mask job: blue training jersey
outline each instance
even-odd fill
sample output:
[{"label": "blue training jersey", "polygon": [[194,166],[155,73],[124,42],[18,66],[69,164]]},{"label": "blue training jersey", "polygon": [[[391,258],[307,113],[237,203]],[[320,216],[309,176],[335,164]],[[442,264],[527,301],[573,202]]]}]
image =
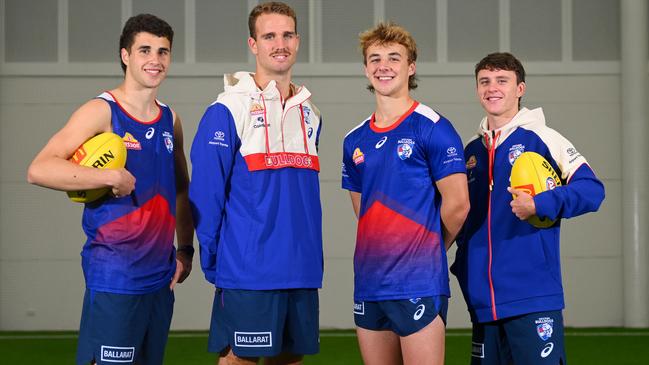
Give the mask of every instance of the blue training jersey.
[{"label": "blue training jersey", "polygon": [[175,229],[175,187],[173,121],[171,108],[158,102],[160,112],[157,118],[148,122],[142,122],[129,115],[110,93],[106,92],[98,96],[110,104],[112,131],[123,138],[127,149],[126,169],[136,178],[135,189],[131,195],[119,198],[108,196],[95,202],[86,204],[83,214],[83,230],[88,237],[81,254],[87,288],[99,291],[126,294],[138,294],[152,292],[169,283],[175,270],[175,250],[173,245]]},{"label": "blue training jersey", "polygon": [[466,173],[462,153],[462,141],[450,122],[430,108],[416,102],[396,123],[387,128],[380,128],[374,125],[374,115],[349,132],[344,140],[343,155],[342,188],[361,193],[361,202],[354,259],[355,282],[354,299],[358,301],[371,301],[401,299],[438,295],[450,296],[446,254],[442,236],[440,211],[441,197],[434,182],[454,173]]}]

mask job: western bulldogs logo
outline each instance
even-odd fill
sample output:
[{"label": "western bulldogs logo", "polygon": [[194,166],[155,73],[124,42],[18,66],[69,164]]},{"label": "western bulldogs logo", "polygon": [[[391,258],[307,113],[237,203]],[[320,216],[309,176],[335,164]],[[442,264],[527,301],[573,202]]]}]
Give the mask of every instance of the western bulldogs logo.
[{"label": "western bulldogs logo", "polygon": [[170,132],[164,131],[163,134],[163,138],[165,146],[166,147],[168,152],[171,153],[173,152],[173,147],[174,149],[173,142],[173,137]]},{"label": "western bulldogs logo", "polygon": [[401,160],[405,160],[409,158],[412,154],[412,147],[410,144],[404,143],[405,144],[400,144],[397,149],[397,153],[399,157]]},{"label": "western bulldogs logo", "polygon": [[304,119],[304,122],[307,124],[311,124],[310,115],[311,117],[311,109],[307,106],[303,105],[302,108],[303,115]]},{"label": "western bulldogs logo", "polygon": [[535,321],[538,336],[544,341],[548,340],[552,336],[553,330],[553,319],[547,317],[543,317]]},{"label": "western bulldogs logo", "polygon": [[547,190],[553,190],[557,185],[555,181],[552,177],[548,177],[546,180],[546,186]]},{"label": "western bulldogs logo", "polygon": [[521,144],[517,144],[510,147],[508,155],[508,159],[510,164],[513,165],[514,161],[525,151],[525,146]]}]

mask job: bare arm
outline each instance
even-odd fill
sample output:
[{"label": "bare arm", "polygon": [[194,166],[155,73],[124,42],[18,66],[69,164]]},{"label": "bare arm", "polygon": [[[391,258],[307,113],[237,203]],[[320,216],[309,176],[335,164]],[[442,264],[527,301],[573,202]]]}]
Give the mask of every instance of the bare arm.
[{"label": "bare arm", "polygon": [[451,247],[465,220],[469,210],[470,205],[468,195],[468,187],[466,175],[462,173],[455,173],[447,176],[437,181],[436,186],[441,195],[441,218],[442,222],[444,243],[447,250]]},{"label": "bare arm", "polygon": [[101,100],[93,99],[86,103],[74,112],[64,127],[53,136],[30,164],[27,177],[29,183],[58,190],[68,191],[89,189],[105,187],[111,187],[115,195],[127,195],[134,189],[135,178],[126,169],[99,169],[77,165],[69,160],[79,146],[87,140],[99,133],[111,131],[111,114],[109,105]]},{"label": "bare arm", "polygon": [[178,245],[177,258],[177,269],[171,284],[171,290],[178,283],[182,283],[189,275],[192,269],[193,250],[193,242],[194,232],[192,215],[189,203],[188,194],[189,178],[183,144],[183,134],[181,122],[177,115],[174,112],[174,153],[176,192],[176,232]]},{"label": "bare arm", "polygon": [[359,217],[360,207],[361,198],[361,194],[357,192],[350,191],[350,196],[354,212],[357,218]]}]

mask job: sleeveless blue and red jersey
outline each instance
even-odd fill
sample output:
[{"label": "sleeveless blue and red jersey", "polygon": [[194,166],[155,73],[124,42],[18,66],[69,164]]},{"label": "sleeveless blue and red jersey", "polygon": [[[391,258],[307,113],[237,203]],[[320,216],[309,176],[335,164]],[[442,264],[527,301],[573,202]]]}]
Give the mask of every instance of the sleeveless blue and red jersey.
[{"label": "sleeveless blue and red jersey", "polygon": [[139,294],[151,292],[169,284],[176,267],[174,245],[176,192],[175,188],[173,118],[171,108],[158,102],[160,113],[154,120],[147,122],[140,121],[128,114],[110,93],[106,92],[98,96],[110,104],[112,131],[122,137],[127,147],[126,169],[136,178],[135,189],[131,195],[119,198],[108,196],[95,202],[86,204],[83,213],[83,229],[88,238],[81,253],[83,270],[88,289],[106,292],[126,294]]},{"label": "sleeveless blue and red jersey", "polygon": [[354,259],[355,281],[354,299],[358,301],[373,301],[411,298],[438,295],[450,296],[446,254],[442,236],[440,211],[441,197],[434,182],[454,173],[465,173],[461,139],[449,121],[430,108],[416,102],[396,123],[387,128],[380,128],[374,125],[374,116],[366,120],[345,136],[343,148],[342,188],[362,194]]}]

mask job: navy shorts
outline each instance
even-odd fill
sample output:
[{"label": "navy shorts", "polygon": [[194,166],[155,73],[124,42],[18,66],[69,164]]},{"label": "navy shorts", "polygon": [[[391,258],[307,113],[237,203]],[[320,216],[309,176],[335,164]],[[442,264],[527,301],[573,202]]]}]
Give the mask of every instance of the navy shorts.
[{"label": "navy shorts", "polygon": [[566,364],[562,311],[546,311],[508,318],[492,322],[473,324],[472,345],[472,365],[505,365],[509,364],[544,365],[553,365]]},{"label": "navy shorts", "polygon": [[214,299],[208,346],[209,352],[221,352],[229,346],[237,357],[271,357],[285,352],[299,355],[319,353],[319,306],[317,289],[256,290],[221,289],[217,288]]},{"label": "navy shorts", "polygon": [[382,330],[390,330],[403,337],[417,332],[425,327],[429,324],[439,315],[445,323],[448,309],[448,297],[444,296],[432,296],[430,297],[382,301],[354,302],[354,314],[355,324],[360,328],[377,331]]},{"label": "navy shorts", "polygon": [[77,353],[77,364],[85,365],[94,360],[98,365],[105,364],[121,364],[158,365],[162,363],[173,311],[174,295],[167,284],[156,292],[136,295],[107,293],[86,289],[83,305]]}]

